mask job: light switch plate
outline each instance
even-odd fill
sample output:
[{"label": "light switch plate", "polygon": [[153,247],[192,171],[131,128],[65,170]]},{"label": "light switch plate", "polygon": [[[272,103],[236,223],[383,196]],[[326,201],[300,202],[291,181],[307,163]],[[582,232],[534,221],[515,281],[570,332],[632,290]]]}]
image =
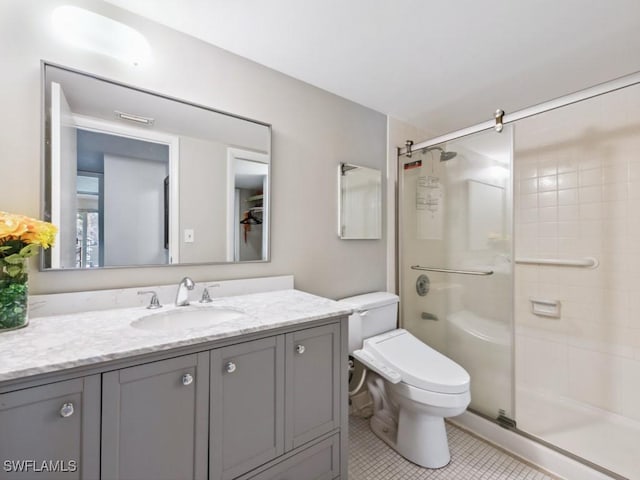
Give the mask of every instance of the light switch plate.
[{"label": "light switch plate", "polygon": [[194,230],[192,229],[185,229],[184,232],[184,242],[187,243],[193,243],[195,239],[194,236]]}]

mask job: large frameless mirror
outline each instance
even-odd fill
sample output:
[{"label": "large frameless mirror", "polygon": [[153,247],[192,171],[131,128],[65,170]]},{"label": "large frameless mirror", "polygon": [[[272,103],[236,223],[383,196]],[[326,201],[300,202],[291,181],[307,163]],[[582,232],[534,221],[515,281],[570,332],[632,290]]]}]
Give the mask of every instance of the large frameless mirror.
[{"label": "large frameless mirror", "polygon": [[381,189],[382,183],[381,170],[343,163],[339,167],[339,235],[341,239],[381,239],[382,196]]},{"label": "large frameless mirror", "polygon": [[142,90],[43,62],[44,94],[44,148],[43,217],[59,227],[57,243],[43,258],[43,269],[82,269],[150,265],[222,263],[269,260],[270,125]]}]

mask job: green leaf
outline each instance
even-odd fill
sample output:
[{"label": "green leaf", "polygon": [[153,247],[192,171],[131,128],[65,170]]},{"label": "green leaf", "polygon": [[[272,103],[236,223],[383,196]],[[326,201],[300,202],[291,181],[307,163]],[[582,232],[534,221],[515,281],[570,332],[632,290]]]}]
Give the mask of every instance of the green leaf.
[{"label": "green leaf", "polygon": [[21,249],[19,253],[21,255],[24,257],[27,257],[35,255],[39,253],[39,250],[40,246],[36,244],[29,244]]},{"label": "green leaf", "polygon": [[25,258],[20,254],[13,254],[3,258],[4,262],[11,265],[22,265],[24,262]]},{"label": "green leaf", "polygon": [[21,266],[17,265],[9,265],[11,266],[7,266],[6,270],[7,274],[11,277],[15,277],[22,273],[23,269]]},{"label": "green leaf", "polygon": [[13,247],[5,245],[4,246],[0,246],[0,252],[8,251],[12,249]]}]

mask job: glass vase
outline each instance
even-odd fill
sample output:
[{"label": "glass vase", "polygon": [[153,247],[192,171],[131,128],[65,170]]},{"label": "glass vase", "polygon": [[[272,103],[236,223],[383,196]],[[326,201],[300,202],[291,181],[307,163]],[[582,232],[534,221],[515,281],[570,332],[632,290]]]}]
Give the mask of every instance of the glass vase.
[{"label": "glass vase", "polygon": [[6,271],[6,267],[0,266],[0,333],[8,330],[12,330],[24,327],[28,324],[28,274],[25,266],[20,274],[16,276],[9,276]]}]

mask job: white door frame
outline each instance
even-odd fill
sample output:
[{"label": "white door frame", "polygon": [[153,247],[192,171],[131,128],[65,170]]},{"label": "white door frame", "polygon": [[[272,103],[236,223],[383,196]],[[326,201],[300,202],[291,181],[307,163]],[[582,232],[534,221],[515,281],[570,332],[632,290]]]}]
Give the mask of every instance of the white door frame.
[{"label": "white door frame", "polygon": [[[55,269],[66,268],[72,268],[75,264],[75,243],[71,240],[76,238],[75,225],[75,213],[70,210],[72,198],[75,202],[76,192],[63,191],[62,184],[72,178],[75,185],[76,177],[77,151],[76,133],[73,115],[62,87],[58,82],[51,82],[51,89],[51,175],[50,179],[51,197],[51,220],[59,229],[58,241],[51,247],[51,268]],[[73,139],[69,144],[65,141],[69,130],[73,132]],[[63,152],[63,144],[72,146],[73,152]],[[70,159],[73,165],[68,165]]]}]

